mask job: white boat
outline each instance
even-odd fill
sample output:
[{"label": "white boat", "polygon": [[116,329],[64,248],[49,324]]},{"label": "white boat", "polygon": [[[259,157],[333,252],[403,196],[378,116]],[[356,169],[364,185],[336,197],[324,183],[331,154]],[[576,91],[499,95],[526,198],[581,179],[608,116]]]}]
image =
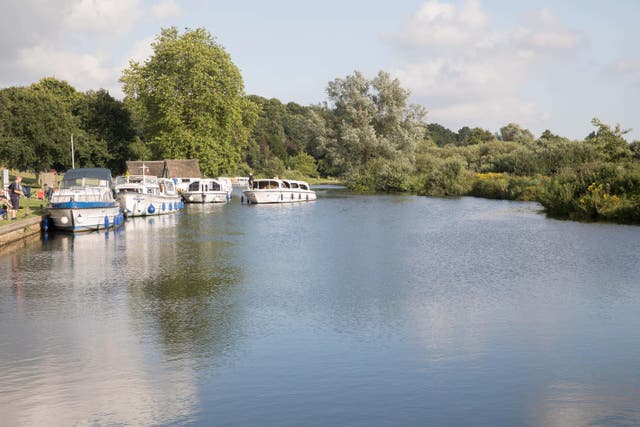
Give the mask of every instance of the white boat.
[{"label": "white boat", "polygon": [[118,203],[114,196],[114,186],[109,169],[101,168],[78,168],[67,171],[64,175],[59,188],[52,195],[48,208],[48,215],[52,227],[61,230],[73,232],[92,231],[120,226],[124,220],[122,212]]},{"label": "white boat", "polygon": [[316,200],[316,193],[310,189],[309,184],[304,181],[273,179],[256,179],[253,183],[253,187],[243,191],[244,197],[248,203],[287,203],[308,201],[312,201]]},{"label": "white boat", "polygon": [[236,177],[232,180],[232,184],[234,187],[247,188],[249,183],[249,178],[247,177]]},{"label": "white boat", "polygon": [[231,195],[231,188],[227,189],[225,183],[213,178],[202,178],[191,182],[186,190],[182,192],[182,197],[186,203],[220,203],[229,202]]},{"label": "white boat", "polygon": [[143,174],[144,175],[130,175],[120,176],[116,178],[116,190],[119,203],[125,215],[133,217],[138,216],[145,216],[166,214],[181,211],[184,207],[181,196],[178,193],[174,181],[170,179],[157,177]]},{"label": "white boat", "polygon": [[173,179],[176,184],[176,188],[178,193],[181,194],[185,191],[187,191],[191,183],[200,179],[201,178],[192,178],[186,177],[188,178],[173,178]]}]

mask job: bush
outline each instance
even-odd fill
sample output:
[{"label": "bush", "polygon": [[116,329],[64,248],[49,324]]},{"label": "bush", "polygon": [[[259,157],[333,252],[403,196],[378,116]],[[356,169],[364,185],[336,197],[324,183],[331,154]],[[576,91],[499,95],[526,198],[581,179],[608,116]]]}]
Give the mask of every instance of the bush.
[{"label": "bush", "polygon": [[470,185],[471,181],[469,178],[470,174],[465,169],[466,164],[465,160],[459,157],[454,157],[444,160],[434,158],[430,160],[431,164],[431,168],[423,173],[423,187],[419,190],[419,194],[433,196],[459,196],[467,194],[470,190]]},{"label": "bush", "polygon": [[318,177],[318,169],[314,158],[308,154],[301,152],[296,155],[289,158],[288,163],[289,168],[299,171],[303,176],[310,177]]},{"label": "bush", "polygon": [[408,191],[412,188],[411,183],[411,172],[410,167],[401,160],[394,160],[376,159],[368,162],[365,166],[353,170],[347,175],[346,180],[348,186],[351,190],[363,192],[370,191],[393,192],[403,192]]},{"label": "bush", "polygon": [[479,173],[474,176],[474,180],[470,195],[486,198],[529,201],[538,200],[544,189],[544,182],[545,178],[540,176],[532,177],[514,176],[502,173]]},{"label": "bush", "polygon": [[285,169],[285,164],[279,157],[273,157],[266,161],[263,167],[262,172],[266,177],[280,176],[284,173]]}]

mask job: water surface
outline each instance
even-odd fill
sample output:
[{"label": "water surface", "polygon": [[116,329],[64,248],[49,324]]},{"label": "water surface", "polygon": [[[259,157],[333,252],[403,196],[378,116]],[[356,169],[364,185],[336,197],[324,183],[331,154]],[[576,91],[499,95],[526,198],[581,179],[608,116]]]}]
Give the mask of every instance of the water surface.
[{"label": "water surface", "polygon": [[640,227],[547,220],[537,204],[475,199],[436,199],[408,196],[361,196],[334,189],[321,190],[316,203],[271,206],[241,205],[237,199],[228,205],[188,206],[184,214],[128,221],[123,231],[75,236],[57,235],[4,249],[0,255],[0,412],[5,425],[135,424],[140,425],[390,425],[640,425]]}]

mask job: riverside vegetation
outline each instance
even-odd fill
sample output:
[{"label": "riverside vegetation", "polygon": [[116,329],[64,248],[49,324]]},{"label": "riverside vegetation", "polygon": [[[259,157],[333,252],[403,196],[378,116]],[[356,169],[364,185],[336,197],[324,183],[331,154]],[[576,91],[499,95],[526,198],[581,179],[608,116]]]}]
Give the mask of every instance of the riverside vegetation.
[{"label": "riverside vegetation", "polygon": [[204,29],[187,30],[181,35],[176,28],[163,29],[153,45],[153,55],[143,63],[131,62],[121,77],[125,99],[117,100],[105,90],[79,92],[66,82],[47,77],[27,87],[11,87],[0,90],[0,164],[13,169],[40,171],[52,169],[64,171],[71,166],[69,138],[74,134],[77,167],[105,166],[117,174],[124,172],[126,160],[153,160],[167,158],[196,158],[206,175],[282,175],[311,178],[336,177],[357,191],[411,192],[428,196],[471,196],[540,202],[549,214],[574,219],[640,223],[640,141],[627,142],[624,129],[593,119],[594,131],[582,140],[570,140],[547,130],[537,138],[518,124],[508,123],[495,134],[485,129],[464,127],[456,131],[426,121],[427,113],[423,106],[408,104],[409,92],[385,71],[369,80],[359,72],[327,83],[327,100],[323,104],[307,106],[245,94],[241,73],[223,47]]}]

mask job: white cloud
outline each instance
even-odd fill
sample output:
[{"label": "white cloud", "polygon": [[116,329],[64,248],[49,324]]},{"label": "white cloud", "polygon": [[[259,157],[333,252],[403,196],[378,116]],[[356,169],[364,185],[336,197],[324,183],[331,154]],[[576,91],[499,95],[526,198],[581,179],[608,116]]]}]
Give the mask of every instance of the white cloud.
[{"label": "white cloud", "polygon": [[109,58],[98,55],[82,54],[40,46],[22,49],[19,53],[19,58],[17,65],[22,69],[34,75],[34,81],[46,76],[52,76],[70,82],[79,90],[97,89],[112,84],[114,69],[107,65]]},{"label": "white cloud", "polygon": [[498,127],[512,121],[528,126],[541,125],[550,115],[522,94],[536,71],[552,60],[556,61],[559,53],[566,55],[581,46],[583,38],[581,34],[564,26],[560,19],[548,9],[529,14],[521,24],[514,28],[498,30],[476,0],[468,0],[460,6],[435,0],[428,0],[407,20],[403,28],[393,39],[405,61],[392,72],[412,91],[415,98],[429,109],[429,119],[456,128],[471,124],[483,127]]},{"label": "white cloud", "polygon": [[128,65],[129,60],[136,62],[142,63],[152,55],[153,53],[152,43],[155,41],[155,37],[149,37],[135,42],[130,51],[126,55],[126,63],[123,64],[123,67]]},{"label": "white cloud", "polygon": [[[63,0],[52,5],[38,0],[24,0],[20,2],[9,2],[0,15],[0,56],[4,59],[0,74],[0,87],[15,85],[28,85],[50,75],[66,81],[79,90],[106,88],[115,97],[122,97],[121,86],[118,80],[129,59],[142,61],[150,55],[152,38],[146,38],[137,42],[126,41],[138,24],[143,24],[145,15],[154,18],[161,16],[167,17],[179,13],[180,8],[171,1],[149,6],[145,14],[145,6],[141,0]],[[129,52],[123,51],[132,45]]]},{"label": "white cloud", "polygon": [[487,30],[487,17],[481,10],[477,0],[469,0],[459,7],[455,5],[434,0],[430,0],[423,4],[413,16],[406,20],[403,32],[399,35],[398,40],[408,46],[454,46],[467,45],[477,40],[477,33]]},{"label": "white cloud", "polygon": [[173,0],[168,0],[152,5],[151,12],[155,19],[159,21],[164,21],[173,18],[179,18],[183,16],[183,12],[180,6]]},{"label": "white cloud", "polygon": [[142,13],[139,0],[80,0],[72,2],[70,13],[66,16],[65,23],[68,28],[72,30],[90,33],[105,33],[109,34],[118,33],[122,33],[128,31],[140,17]]},{"label": "white cloud", "polygon": [[544,9],[539,12],[530,14],[527,19],[525,24],[517,28],[512,35],[513,40],[517,46],[524,46],[537,51],[543,51],[548,53],[554,50],[564,50],[577,48],[583,42],[583,38],[580,33],[564,26],[560,19],[549,9]]}]

